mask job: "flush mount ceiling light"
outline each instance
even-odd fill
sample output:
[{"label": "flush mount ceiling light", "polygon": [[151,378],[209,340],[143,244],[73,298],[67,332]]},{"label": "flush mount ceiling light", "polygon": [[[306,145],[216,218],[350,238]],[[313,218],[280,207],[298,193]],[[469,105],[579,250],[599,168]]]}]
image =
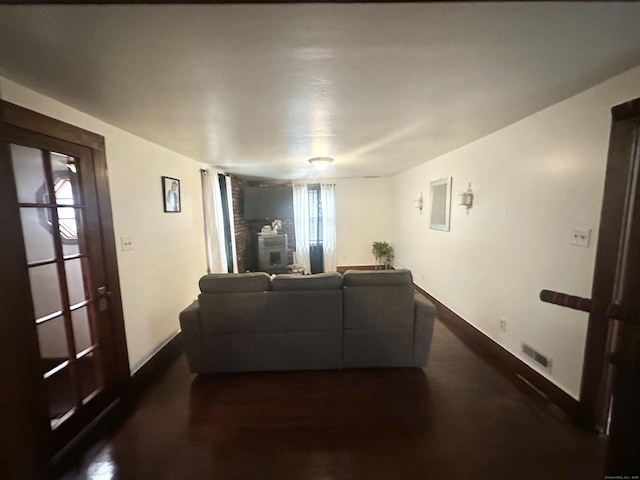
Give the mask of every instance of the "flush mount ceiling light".
[{"label": "flush mount ceiling light", "polygon": [[328,167],[330,163],[332,163],[334,159],[329,157],[316,157],[308,160],[309,163],[318,171],[324,171]]}]

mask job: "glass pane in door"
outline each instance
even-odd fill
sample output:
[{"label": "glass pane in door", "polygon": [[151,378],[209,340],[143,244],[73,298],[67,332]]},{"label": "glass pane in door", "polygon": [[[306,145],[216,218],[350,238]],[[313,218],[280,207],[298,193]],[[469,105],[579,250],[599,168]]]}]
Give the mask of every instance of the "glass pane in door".
[{"label": "glass pane in door", "polygon": [[36,320],[56,312],[61,311],[63,307],[58,276],[58,269],[55,263],[43,265],[29,268],[29,274],[33,306]]},{"label": "glass pane in door", "polygon": [[96,337],[90,325],[88,311],[88,307],[83,307],[71,312],[72,318],[72,324],[76,350],[76,354],[79,354],[96,343],[95,338]]},{"label": "glass pane in door", "polygon": [[66,275],[67,286],[69,297],[69,304],[72,306],[81,302],[82,302],[88,298],[85,287],[84,274],[82,259],[76,258],[77,259],[67,260],[64,262]]},{"label": "glass pane in door", "polygon": [[83,209],[79,208],[58,208],[59,228],[61,234],[61,238],[63,254],[66,257],[83,253],[88,253],[82,232],[83,224]]},{"label": "glass pane in door", "polygon": [[55,252],[54,241],[48,221],[48,213],[51,209],[43,208],[36,208],[22,207],[20,211],[23,235],[28,263],[55,260]]},{"label": "glass pane in door", "polygon": [[81,397],[85,400],[85,399],[93,394],[102,386],[100,378],[99,357],[99,350],[95,350],[78,359],[76,364],[78,373]]},{"label": "glass pane in door", "polygon": [[78,183],[78,166],[76,161],[73,157],[62,154],[51,152],[51,164],[53,180],[53,188],[57,204],[62,205],[77,205],[81,204],[80,193],[80,189]]},{"label": "glass pane in door", "polygon": [[82,399],[85,399],[92,394],[98,389],[103,386],[103,383],[100,366],[100,351],[96,333],[94,328],[95,322],[90,321],[90,316],[91,310],[87,307],[83,307],[72,312],[73,329],[75,341],[77,357],[77,362],[76,362]]},{"label": "glass pane in door", "polygon": [[41,355],[41,364],[47,392],[47,399],[49,407],[49,417],[52,428],[59,424],[64,416],[75,407],[75,399],[71,380],[68,354],[66,350],[67,346],[64,318],[61,316],[37,325],[39,343]]},{"label": "glass pane in door", "polygon": [[41,150],[12,144],[11,148],[12,162],[18,199],[19,203],[49,203],[49,194],[46,188],[47,185],[43,161],[43,154]]},{"label": "glass pane in door", "polygon": [[42,322],[37,325],[37,332],[41,358],[42,373],[46,374],[68,360],[69,354],[67,347],[66,330],[63,315],[60,315]]},{"label": "glass pane in door", "polygon": [[57,210],[60,238],[63,248],[63,254],[67,256],[80,253],[78,233],[78,225],[82,216],[82,210],[77,208],[73,208],[73,206],[81,206],[81,200],[80,196],[81,190],[78,183],[78,166],[76,160],[72,157],[57,153],[51,152],[51,161],[53,190],[55,198],[55,202],[58,206]]},{"label": "glass pane in door", "polygon": [[49,416],[52,428],[55,428],[63,419],[63,417],[75,408],[76,404],[73,393],[71,376],[69,367],[65,367],[49,376],[45,376],[45,382],[49,406]]}]

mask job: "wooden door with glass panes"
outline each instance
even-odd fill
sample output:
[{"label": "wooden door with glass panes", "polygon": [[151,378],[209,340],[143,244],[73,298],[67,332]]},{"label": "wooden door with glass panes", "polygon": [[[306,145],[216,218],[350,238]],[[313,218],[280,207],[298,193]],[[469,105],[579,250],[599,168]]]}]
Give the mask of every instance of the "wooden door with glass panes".
[{"label": "wooden door with glass panes", "polygon": [[116,397],[115,353],[111,328],[112,321],[108,286],[106,280],[98,196],[92,152],[89,148],[8,125],[6,131],[15,196],[14,208],[18,211],[22,230],[24,266],[27,272],[30,291],[30,317],[20,320],[32,323],[38,346],[41,381],[45,391],[50,431],[50,452],[58,452],[100,414]]}]

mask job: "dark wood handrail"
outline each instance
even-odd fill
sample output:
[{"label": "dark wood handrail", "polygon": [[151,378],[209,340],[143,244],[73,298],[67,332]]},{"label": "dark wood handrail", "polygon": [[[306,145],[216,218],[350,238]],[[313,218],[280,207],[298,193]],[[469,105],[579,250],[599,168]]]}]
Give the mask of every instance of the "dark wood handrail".
[{"label": "dark wood handrail", "polygon": [[543,302],[561,306],[589,313],[599,314],[609,319],[615,319],[635,325],[640,326],[640,311],[626,308],[616,303],[607,304],[595,301],[585,298],[548,290],[542,290],[540,293],[540,298]]}]

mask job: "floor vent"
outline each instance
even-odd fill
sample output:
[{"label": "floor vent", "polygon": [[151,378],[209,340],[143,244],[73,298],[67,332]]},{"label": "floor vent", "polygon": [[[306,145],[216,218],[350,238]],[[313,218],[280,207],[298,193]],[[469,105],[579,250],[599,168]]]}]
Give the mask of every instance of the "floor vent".
[{"label": "floor vent", "polygon": [[546,356],[539,352],[529,345],[522,343],[522,352],[531,359],[537,364],[541,367],[548,372],[551,372],[552,360]]}]

